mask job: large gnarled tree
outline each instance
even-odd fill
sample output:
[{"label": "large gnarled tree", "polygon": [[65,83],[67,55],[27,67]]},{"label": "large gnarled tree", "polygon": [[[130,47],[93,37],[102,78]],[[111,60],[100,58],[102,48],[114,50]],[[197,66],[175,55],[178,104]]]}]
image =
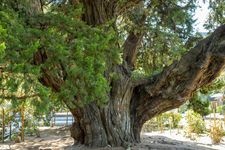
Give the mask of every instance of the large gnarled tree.
[{"label": "large gnarled tree", "polygon": [[[179,33],[177,38],[188,40],[184,35],[189,33],[188,19],[187,14],[192,8],[194,1],[181,5],[175,0],[168,2],[158,1],[124,0],[120,1],[112,0],[71,0],[59,2],[39,0],[21,0],[21,3],[11,2],[5,1],[1,8],[7,7],[11,9],[7,14],[1,11],[1,20],[14,19],[21,22],[18,31],[14,31],[9,25],[14,25],[12,21],[1,26],[12,33],[19,33],[11,36],[6,36],[6,54],[10,49],[16,51],[11,53],[12,57],[16,57],[20,55],[29,59],[10,61],[5,62],[5,64],[21,63],[23,67],[22,71],[31,74],[28,70],[37,67],[42,75],[37,76],[40,82],[44,85],[51,88],[68,107],[72,113],[76,120],[71,129],[71,134],[77,143],[85,144],[89,146],[100,147],[109,145],[114,146],[124,146],[130,143],[136,142],[140,142],[140,134],[142,126],[145,122],[156,115],[171,109],[179,107],[190,98],[193,92],[205,85],[210,83],[223,71],[225,63],[225,25],[221,26],[217,29],[208,37],[200,41],[196,46],[192,48],[178,60],[163,68],[162,72],[143,77],[133,77],[131,73],[141,65],[143,60],[148,61],[141,57],[146,51],[145,46],[148,45],[154,46],[157,41],[152,39],[160,39],[158,34],[162,30],[166,33]],[[151,65],[146,66],[157,70],[156,59],[160,53],[151,51]],[[176,44],[172,42],[170,46],[162,41],[160,49],[166,51]],[[125,30],[123,27],[127,29],[124,36],[119,40],[120,30]],[[117,57],[121,54],[121,62],[116,62],[113,57]],[[161,60],[161,67],[168,61]],[[12,42],[13,37],[21,40]],[[154,28],[154,32],[147,31]],[[172,37],[166,41],[173,40]],[[22,43],[27,46],[18,45]],[[12,15],[13,14],[18,14],[16,17]],[[130,26],[123,26],[127,23]],[[149,22],[152,23],[150,28]],[[24,63],[28,68],[24,67]],[[179,17],[179,12],[182,17]]]}]

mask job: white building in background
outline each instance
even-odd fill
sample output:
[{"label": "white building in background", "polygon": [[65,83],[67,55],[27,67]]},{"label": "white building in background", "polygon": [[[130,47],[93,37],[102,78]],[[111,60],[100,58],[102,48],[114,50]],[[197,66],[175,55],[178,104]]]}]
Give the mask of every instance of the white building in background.
[{"label": "white building in background", "polygon": [[63,126],[72,125],[73,121],[74,123],[74,118],[72,114],[69,112],[64,112],[60,113],[55,113],[52,118],[51,121],[51,126]]},{"label": "white building in background", "polygon": [[213,94],[209,96],[209,99],[212,103],[212,101],[216,101],[219,105],[222,105],[225,97],[223,93],[215,93],[217,94]]}]

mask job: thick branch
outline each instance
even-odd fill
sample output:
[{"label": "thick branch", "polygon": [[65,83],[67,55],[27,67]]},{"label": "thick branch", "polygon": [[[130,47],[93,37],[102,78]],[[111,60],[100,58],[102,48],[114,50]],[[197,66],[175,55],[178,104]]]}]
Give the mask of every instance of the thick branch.
[{"label": "thick branch", "polygon": [[144,33],[143,28],[145,24],[146,16],[145,12],[143,11],[141,18],[133,22],[136,22],[138,27],[139,27],[138,32],[135,33],[134,31],[136,30],[136,31],[138,30],[134,28],[132,32],[131,30],[127,38],[124,43],[123,48],[123,63],[127,65],[129,69],[134,70],[135,68],[136,59],[138,51],[138,47],[140,44],[142,40]]},{"label": "thick branch", "polygon": [[174,108],[178,107],[191,97],[191,94],[199,88],[210,83],[224,70],[225,66],[225,24],[216,30],[212,35],[201,41],[193,48],[182,57],[180,61],[176,61],[171,65],[163,70],[163,72],[154,77],[151,81],[149,80],[139,86],[135,87],[135,95],[132,101],[132,108],[131,113],[136,114],[134,119],[137,124],[142,124],[154,116],[158,114]]},{"label": "thick branch", "polygon": [[113,0],[114,1],[97,0],[82,0],[82,2],[84,6],[84,13],[83,20],[87,22],[87,24],[92,25],[94,26],[103,24],[105,23],[114,17],[115,13],[116,2]]},{"label": "thick branch", "polygon": [[131,67],[131,70],[133,70],[135,65],[137,53],[138,52],[137,49],[143,36],[143,34],[141,33],[136,34],[133,32],[131,32],[127,38],[123,46],[124,48],[123,56],[124,64],[125,62],[130,69]]},{"label": "thick branch", "polygon": [[87,22],[90,25],[100,25],[120,15],[124,14],[124,13],[138,5],[140,2],[144,2],[141,0],[131,0],[124,2],[123,2],[116,0],[112,0],[108,1],[104,0],[82,0],[82,2],[84,6],[84,13],[83,20]]}]

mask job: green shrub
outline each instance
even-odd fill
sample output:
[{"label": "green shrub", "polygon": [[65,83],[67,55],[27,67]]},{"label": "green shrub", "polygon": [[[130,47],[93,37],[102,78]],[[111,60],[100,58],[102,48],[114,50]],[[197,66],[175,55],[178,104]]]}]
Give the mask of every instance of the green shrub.
[{"label": "green shrub", "polygon": [[189,104],[187,106],[188,108],[193,110],[194,112],[198,113],[202,116],[208,115],[210,112],[209,106],[208,95],[204,94],[199,91],[198,92],[197,91],[189,101]]},{"label": "green shrub", "polygon": [[222,105],[217,107],[217,112],[221,114],[225,114],[225,105]]},{"label": "green shrub", "polygon": [[25,134],[31,136],[36,135],[37,131],[38,133],[38,127],[37,129],[38,124],[36,119],[30,116],[26,116],[29,118],[25,120],[25,129],[24,127]]},{"label": "green shrub", "polygon": [[[162,130],[167,128],[168,129],[169,127],[173,128],[177,128],[178,126],[178,124],[182,117],[181,114],[172,112],[166,112],[168,113],[164,113],[157,116],[146,122],[143,126],[142,131],[145,132],[149,132],[153,131]],[[171,127],[170,125],[171,123]]]},{"label": "green shrub", "polygon": [[171,124],[171,128],[177,128],[178,127],[178,123],[179,123],[182,117],[181,114],[172,112],[167,112],[169,113],[165,113],[165,117],[169,119],[169,121]]},{"label": "green shrub", "polygon": [[201,115],[197,113],[196,113],[192,110],[188,110],[186,114],[186,118],[185,118],[187,121],[187,125],[185,129],[186,132],[189,136],[192,133],[196,133],[198,134],[202,133],[206,130],[205,123]]}]

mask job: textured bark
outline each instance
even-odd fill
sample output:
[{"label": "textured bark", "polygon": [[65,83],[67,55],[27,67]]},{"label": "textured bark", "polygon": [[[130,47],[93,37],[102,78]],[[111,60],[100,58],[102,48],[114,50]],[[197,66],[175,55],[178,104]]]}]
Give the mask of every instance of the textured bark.
[{"label": "textured bark", "polygon": [[209,37],[203,40],[195,47],[182,57],[180,61],[176,61],[171,65],[165,68],[163,72],[147,80],[132,81],[122,66],[117,68],[117,74],[120,74],[119,79],[112,82],[112,88],[108,105],[103,108],[99,108],[94,103],[73,112],[74,116],[78,118],[77,122],[80,128],[82,136],[77,136],[80,138],[74,138],[84,144],[91,146],[122,145],[131,142],[140,142],[140,132],[143,124],[156,115],[179,106],[187,100],[196,89],[208,84],[219,75],[220,72],[224,69],[225,61],[225,26],[221,26]]},{"label": "textured bark", "polygon": [[220,33],[224,34],[225,28],[221,27],[220,29],[209,38],[200,42],[200,44],[188,53],[178,62],[176,62],[167,68],[160,74],[148,80],[140,80],[140,86],[136,80],[134,85],[123,66],[118,67],[117,74],[121,76],[112,83],[112,88],[108,105],[103,108],[100,108],[94,103],[88,105],[83,108],[75,109],[70,109],[77,120],[72,129],[76,133],[72,135],[77,142],[93,147],[100,147],[109,145],[116,146],[125,146],[131,142],[140,142],[140,132],[143,124],[156,115],[179,106],[185,102],[197,88],[198,88],[209,83],[218,76],[220,72],[224,67],[224,54],[222,50],[224,50],[225,46],[223,42],[219,44],[218,43],[223,38]]},{"label": "textured bark", "polygon": [[124,47],[123,58],[124,62],[127,66],[129,68],[132,70],[134,70],[135,66],[136,58],[138,50],[137,48],[141,41],[143,36],[143,33],[139,33],[135,34],[134,32],[131,32],[128,36],[123,46]]},{"label": "textured bark", "polygon": [[[113,66],[114,72],[118,75],[117,79],[111,81],[111,90],[109,94],[109,99],[108,104],[103,107],[100,107],[94,102],[83,107],[74,109],[65,101],[76,120],[71,129],[71,134],[77,143],[84,144],[93,147],[100,147],[109,145],[114,146],[124,146],[134,142],[140,142],[140,132],[143,124],[156,115],[179,106],[187,100],[196,89],[208,84],[219,75],[220,72],[224,69],[225,59],[225,26],[221,26],[210,36],[202,41],[195,47],[182,57],[180,61],[177,61],[163,70],[162,73],[148,79],[132,80],[130,76],[130,71],[134,66],[137,49],[141,36],[132,32],[128,37],[124,45],[124,59],[125,63],[123,65]],[[118,2],[114,1],[94,0],[83,0],[85,11],[83,18],[89,25],[94,26],[100,25],[111,19],[125,7],[131,7],[126,3],[122,6],[118,6]],[[40,80],[43,84],[50,87],[56,92],[60,91],[60,86],[63,84],[64,80],[63,76],[54,75],[46,68],[42,68],[43,75]],[[45,52],[40,50],[34,56],[34,64],[37,65],[44,63],[48,56]],[[56,66],[62,72],[63,68],[60,64]],[[135,4],[140,1],[134,0],[132,4]]]},{"label": "textured bark", "polygon": [[112,0],[113,1],[98,0],[92,1],[94,0],[82,0],[83,6],[84,4],[84,9],[83,20],[87,22],[90,25],[97,26],[95,25],[100,25],[104,23],[105,23],[114,17],[115,13],[116,2]]},{"label": "textured bark", "polygon": [[94,102],[82,108],[70,110],[76,119],[76,123],[74,123],[72,127],[73,131],[79,131],[73,134],[74,139],[79,143],[84,144],[90,146],[96,146],[98,147],[110,145],[113,146],[125,146],[129,143],[135,141],[132,130],[130,128],[130,109],[129,109],[131,97],[133,89],[132,84],[130,77],[127,77],[122,66],[116,68],[116,70],[120,76],[117,80],[113,80],[109,103],[102,108],[98,107]]},{"label": "textured bark", "polygon": [[133,122],[134,122],[133,127],[136,131],[133,132],[140,132],[143,123],[151,118],[156,115],[179,106],[189,99],[192,93],[199,88],[210,83],[224,70],[225,64],[225,26],[223,25],[216,30],[212,35],[201,41],[178,61],[175,62],[171,65],[163,70],[163,72],[154,77],[150,80],[143,83],[135,88],[136,95],[132,98],[132,102],[131,106],[133,106],[131,114]]},{"label": "textured bark", "polygon": [[[139,7],[141,7],[142,8],[137,8],[134,10],[140,13],[138,19],[134,20],[132,20],[136,23],[136,27],[133,27],[129,33],[123,45],[123,65],[128,69],[126,70],[131,71],[135,69],[135,65],[137,57],[138,49],[143,38],[145,25],[146,17],[146,12],[142,10],[144,6],[144,3],[142,2]],[[137,25],[139,29],[137,31]]]}]

